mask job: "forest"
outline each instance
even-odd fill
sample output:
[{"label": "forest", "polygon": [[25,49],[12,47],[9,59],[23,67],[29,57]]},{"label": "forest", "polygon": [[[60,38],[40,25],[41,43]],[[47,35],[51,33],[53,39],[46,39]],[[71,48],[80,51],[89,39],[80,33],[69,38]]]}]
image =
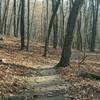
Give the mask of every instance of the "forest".
[{"label": "forest", "polygon": [[0,100],[100,100],[100,0],[0,0]]}]

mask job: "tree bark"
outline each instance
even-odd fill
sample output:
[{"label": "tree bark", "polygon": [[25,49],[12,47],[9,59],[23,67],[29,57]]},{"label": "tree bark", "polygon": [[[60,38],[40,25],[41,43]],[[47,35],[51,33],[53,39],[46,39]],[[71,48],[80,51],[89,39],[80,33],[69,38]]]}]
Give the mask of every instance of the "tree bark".
[{"label": "tree bark", "polygon": [[[56,49],[57,48],[58,38],[58,18],[57,13],[53,22],[53,35],[54,33],[53,42],[53,48]],[[56,1],[52,0],[52,9],[53,13],[55,13],[54,10],[55,12],[56,2],[57,4],[56,0],[54,0]]]},{"label": "tree bark", "polygon": [[73,33],[75,25],[79,10],[82,5],[84,0],[75,0],[75,1],[72,8],[71,9],[70,14],[68,20],[66,31],[65,39],[63,47],[63,52],[62,50],[61,58],[59,62],[56,66],[57,68],[60,67],[65,67],[69,65],[70,61],[71,53],[71,49],[73,38]]},{"label": "tree bark", "polygon": [[51,18],[50,21],[49,25],[48,32],[45,42],[44,55],[42,56],[46,57],[47,55],[48,47],[50,34],[52,29],[53,22],[55,18],[56,14],[60,4],[60,0],[58,0],[58,1],[55,8],[54,13],[53,13]]},{"label": "tree bark", "polygon": [[24,10],[25,4],[25,0],[21,0],[21,15],[20,28],[21,41],[21,50],[23,50],[25,46],[24,35],[24,15],[25,11]]},{"label": "tree bark", "polygon": [[16,31],[16,0],[14,0],[14,36],[17,37],[18,37],[18,33]]},{"label": "tree bark", "polygon": [[[92,4],[93,12],[93,22],[92,31],[90,43],[90,48],[89,48],[91,52],[94,52],[95,50],[95,45],[97,32],[97,24],[98,18],[99,4],[99,0],[98,0],[94,2],[94,0],[92,0]],[[96,2],[96,3],[95,4],[95,2]]]}]

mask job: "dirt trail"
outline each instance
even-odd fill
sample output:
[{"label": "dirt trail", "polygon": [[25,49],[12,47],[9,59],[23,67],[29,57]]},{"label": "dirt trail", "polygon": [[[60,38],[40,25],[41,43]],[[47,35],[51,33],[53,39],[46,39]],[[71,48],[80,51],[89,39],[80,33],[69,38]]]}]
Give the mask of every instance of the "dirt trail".
[{"label": "dirt trail", "polygon": [[57,69],[52,68],[55,66],[53,65],[46,65],[44,66],[40,66],[36,67],[36,69],[30,71],[31,75],[32,76],[23,77],[25,76],[16,76],[16,79],[18,79],[22,81],[23,79],[26,82],[27,86],[27,90],[22,93],[21,96],[16,96],[8,97],[7,96],[5,100],[34,100],[32,99],[37,100],[58,100],[56,99],[61,100],[67,100],[64,98],[69,98],[65,96],[66,92],[66,87],[64,82],[59,76],[56,70]]}]

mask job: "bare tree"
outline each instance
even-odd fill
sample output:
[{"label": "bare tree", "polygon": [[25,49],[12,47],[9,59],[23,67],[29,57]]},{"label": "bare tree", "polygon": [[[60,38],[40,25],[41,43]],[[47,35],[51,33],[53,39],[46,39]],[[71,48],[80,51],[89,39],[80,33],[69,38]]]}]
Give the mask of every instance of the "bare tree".
[{"label": "bare tree", "polygon": [[16,0],[14,0],[14,36],[17,37],[18,37],[18,33],[16,33]]},{"label": "bare tree", "polygon": [[21,49],[23,50],[25,46],[25,35],[24,26],[25,28],[24,23],[25,23],[24,20],[25,8],[25,0],[21,0],[21,16],[20,25],[20,29],[21,41]]},{"label": "bare tree", "polygon": [[89,47],[90,51],[94,52],[95,50],[95,44],[97,32],[97,26],[98,16],[99,4],[99,0],[92,0],[92,4],[93,18],[93,22],[92,31],[90,43],[90,49]]},{"label": "bare tree", "polygon": [[27,31],[27,51],[29,48],[29,43],[30,31],[30,16],[29,18],[30,14],[30,2],[31,1],[27,0],[27,4],[28,12],[28,18],[27,16],[28,20],[27,18],[28,22],[27,28],[28,26]]},{"label": "bare tree", "polygon": [[53,22],[55,18],[56,14],[60,4],[60,0],[58,0],[54,11],[51,17],[48,29],[48,33],[46,38],[45,43],[44,55],[42,55],[46,57],[47,55],[48,47],[50,35],[52,28]]},{"label": "bare tree", "polygon": [[70,61],[71,53],[71,49],[73,37],[73,32],[75,25],[79,10],[80,10],[80,8],[82,5],[84,1],[85,0],[75,0],[75,1],[72,8],[71,9],[68,21],[66,31],[65,39],[63,47],[63,52],[62,50],[61,58],[59,62],[56,66],[57,68],[60,67],[65,67],[69,65]]}]

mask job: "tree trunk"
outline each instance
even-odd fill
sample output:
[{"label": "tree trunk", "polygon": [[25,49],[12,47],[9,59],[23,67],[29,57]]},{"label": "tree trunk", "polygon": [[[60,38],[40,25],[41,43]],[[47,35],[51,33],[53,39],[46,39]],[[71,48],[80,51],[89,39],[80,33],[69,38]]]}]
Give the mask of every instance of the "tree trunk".
[{"label": "tree trunk", "polygon": [[90,43],[90,48],[89,48],[91,52],[94,52],[95,50],[95,44],[97,32],[97,26],[98,16],[99,4],[99,0],[95,1],[97,2],[95,4],[94,0],[92,0],[92,4],[93,12],[93,22],[92,31]]},{"label": "tree trunk", "polygon": [[21,13],[21,1],[19,1],[18,11],[17,20],[16,32],[18,35],[19,29],[19,25],[21,17],[20,15]]},{"label": "tree trunk", "polygon": [[[57,14],[56,14],[53,24],[53,32],[54,36],[53,39],[53,48],[57,49],[55,48],[57,48],[58,38],[58,18]],[[54,13],[56,5],[57,2],[53,0],[52,1],[52,9],[53,13]]]},{"label": "tree trunk", "polygon": [[75,1],[72,8],[71,9],[68,21],[67,26],[66,32],[65,39],[63,47],[63,49],[60,61],[59,62],[56,66],[57,68],[60,67],[65,67],[69,65],[70,61],[71,53],[71,49],[73,38],[73,33],[75,25],[79,10],[82,5],[84,0],[75,0]]},{"label": "tree trunk", "polygon": [[14,0],[14,36],[17,37],[18,37],[18,33],[16,33],[16,0]]},{"label": "tree trunk", "polygon": [[82,52],[82,42],[81,29],[81,11],[80,13],[80,17],[77,22],[77,45],[76,43],[77,47],[77,50],[81,50]]},{"label": "tree trunk", "polygon": [[83,71],[80,71],[79,73],[79,77],[80,76],[84,78],[86,78],[98,80],[100,81],[100,75],[98,75],[96,74]]},{"label": "tree trunk", "polygon": [[25,44],[24,41],[25,43],[24,38],[24,12],[25,14],[24,10],[25,4],[25,0],[21,0],[21,15],[20,28],[21,41],[21,50],[23,50],[25,46]]},{"label": "tree trunk", "polygon": [[2,33],[6,34],[6,24],[8,13],[9,6],[10,0],[6,1],[5,2],[5,8],[3,17],[1,27],[1,34],[4,34]]},{"label": "tree trunk", "polygon": [[1,33],[1,8],[2,0],[0,0],[0,35]]},{"label": "tree trunk", "polygon": [[47,55],[48,47],[50,35],[52,28],[53,22],[55,18],[57,12],[60,4],[60,0],[58,0],[58,1],[55,8],[54,13],[53,13],[51,18],[50,21],[49,25],[48,32],[45,42],[44,55],[42,56],[46,57]]},{"label": "tree trunk", "polygon": [[30,12],[30,2],[31,1],[27,0],[28,12],[28,23],[27,36],[27,52],[29,49],[29,42],[30,32],[30,28],[29,30],[30,26],[30,16],[29,18],[30,14],[29,16]]}]

